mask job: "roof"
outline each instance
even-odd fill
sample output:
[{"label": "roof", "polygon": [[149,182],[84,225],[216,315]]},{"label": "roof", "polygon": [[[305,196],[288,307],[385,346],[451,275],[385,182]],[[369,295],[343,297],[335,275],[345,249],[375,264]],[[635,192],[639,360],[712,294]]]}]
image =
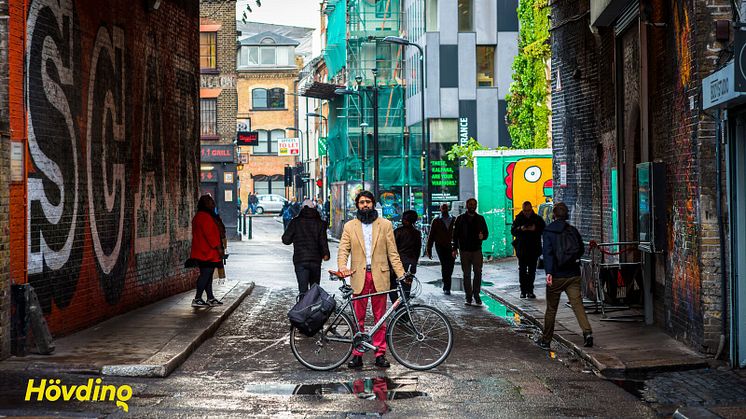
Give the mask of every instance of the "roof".
[{"label": "roof", "polygon": [[263,32],[270,32],[284,36],[294,40],[301,44],[295,48],[295,53],[309,59],[312,53],[312,41],[314,29],[302,27],[254,22],[247,21],[245,24],[239,19],[236,24],[236,29],[241,32],[240,38],[247,38]]},{"label": "roof", "polygon": [[239,44],[243,46],[264,45],[261,41],[269,37],[274,41],[274,45],[279,46],[293,46],[295,47],[301,44],[299,42],[293,39],[273,32],[265,31],[249,37],[244,38],[239,40]]}]

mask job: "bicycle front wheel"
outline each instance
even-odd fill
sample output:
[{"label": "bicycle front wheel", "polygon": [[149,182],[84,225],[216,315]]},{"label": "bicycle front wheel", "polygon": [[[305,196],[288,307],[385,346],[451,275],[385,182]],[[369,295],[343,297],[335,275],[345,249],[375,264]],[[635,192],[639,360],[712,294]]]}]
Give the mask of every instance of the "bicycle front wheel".
[{"label": "bicycle front wheel", "polygon": [[324,371],[335,369],[345,362],[352,352],[353,324],[350,318],[344,313],[334,313],[329,318],[321,330],[311,337],[306,336],[291,326],[290,337],[290,344],[293,354],[300,363],[313,370]]},{"label": "bicycle front wheel", "polygon": [[404,308],[395,314],[388,327],[387,335],[389,351],[396,360],[406,367],[416,370],[428,370],[440,365],[448,357],[453,346],[453,331],[449,321],[443,313],[433,307],[422,305],[411,305],[408,311]]}]

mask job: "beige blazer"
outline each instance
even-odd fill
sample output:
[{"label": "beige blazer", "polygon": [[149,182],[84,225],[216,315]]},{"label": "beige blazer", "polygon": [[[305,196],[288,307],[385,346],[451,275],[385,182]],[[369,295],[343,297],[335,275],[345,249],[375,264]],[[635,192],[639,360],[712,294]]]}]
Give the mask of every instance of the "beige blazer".
[{"label": "beige blazer", "polygon": [[[390,289],[390,274],[389,261],[393,267],[397,277],[403,276],[405,271],[399,257],[394,237],[392,223],[380,217],[373,222],[372,233],[372,247],[371,270],[376,291],[385,291]],[[338,250],[338,268],[346,267],[350,258],[350,269],[355,271],[350,282],[355,294],[360,294],[364,286],[366,269],[366,259],[364,239],[361,222],[356,218],[347,222],[344,227]]]}]

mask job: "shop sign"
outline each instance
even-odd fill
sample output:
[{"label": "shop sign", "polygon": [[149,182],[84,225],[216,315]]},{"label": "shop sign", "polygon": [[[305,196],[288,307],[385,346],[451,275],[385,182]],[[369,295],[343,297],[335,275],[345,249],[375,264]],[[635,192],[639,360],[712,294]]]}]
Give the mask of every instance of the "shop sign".
[{"label": "shop sign", "polygon": [[457,201],[459,198],[459,187],[458,183],[459,177],[459,171],[458,162],[454,160],[449,160],[446,156],[447,151],[456,143],[430,143],[431,156],[429,180],[430,184],[430,201],[434,206],[438,203]]},{"label": "shop sign", "polygon": [[296,156],[300,154],[300,142],[298,138],[284,138],[282,139],[278,139],[278,156]]},{"label": "shop sign", "polygon": [[259,146],[258,131],[237,131],[237,145],[242,146]]},{"label": "shop sign", "polygon": [[202,170],[204,171],[200,171],[200,182],[203,183],[217,183],[219,179],[217,172],[218,171],[212,170],[206,171]]},{"label": "shop sign", "polygon": [[234,162],[235,146],[231,145],[202,145],[200,154],[202,162]]}]

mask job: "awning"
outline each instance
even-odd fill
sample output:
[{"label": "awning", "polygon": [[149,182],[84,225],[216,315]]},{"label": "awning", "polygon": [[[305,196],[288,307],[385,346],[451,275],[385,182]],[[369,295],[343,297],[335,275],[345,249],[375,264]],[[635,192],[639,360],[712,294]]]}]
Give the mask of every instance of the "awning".
[{"label": "awning", "polygon": [[334,84],[324,83],[314,81],[314,82],[307,86],[300,91],[300,96],[315,98],[319,99],[330,100],[334,99],[337,96],[334,92],[335,90],[341,88],[346,88],[343,86],[339,86]]},{"label": "awning", "polygon": [[222,90],[221,88],[201,88],[200,91],[200,98],[217,98],[220,94]]},{"label": "awning", "polygon": [[199,31],[202,32],[217,32],[221,29],[222,25],[218,24],[201,24],[200,27]]}]

